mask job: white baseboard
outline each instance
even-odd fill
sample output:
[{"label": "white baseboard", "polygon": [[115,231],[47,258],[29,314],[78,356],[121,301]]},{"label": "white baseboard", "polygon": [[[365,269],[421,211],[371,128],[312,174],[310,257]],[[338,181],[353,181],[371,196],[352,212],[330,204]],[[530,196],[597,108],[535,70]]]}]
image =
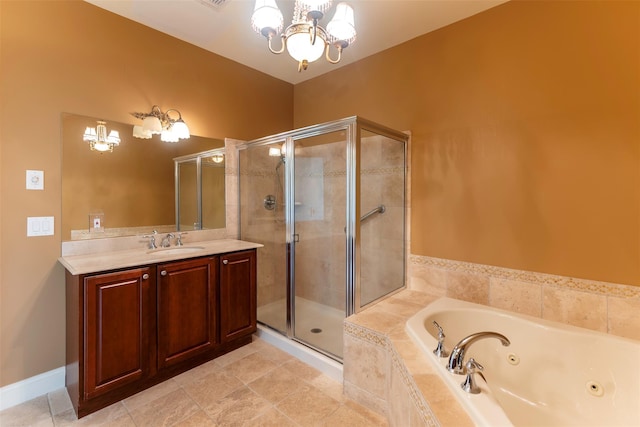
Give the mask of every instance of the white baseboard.
[{"label": "white baseboard", "polygon": [[40,396],[59,389],[65,387],[65,368],[61,367],[0,388],[0,411],[30,400]]}]

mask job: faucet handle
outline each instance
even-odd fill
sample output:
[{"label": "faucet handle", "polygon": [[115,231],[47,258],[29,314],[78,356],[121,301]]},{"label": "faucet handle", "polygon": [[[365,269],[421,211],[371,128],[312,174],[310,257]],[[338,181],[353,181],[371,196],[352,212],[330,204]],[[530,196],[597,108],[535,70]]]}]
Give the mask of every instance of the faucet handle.
[{"label": "faucet handle", "polygon": [[176,246],[183,246],[182,237],[182,235],[187,234],[189,233],[185,232],[177,232],[175,238],[176,236]]},{"label": "faucet handle", "polygon": [[140,237],[149,239],[148,244],[148,249],[156,249],[157,247],[155,239],[157,233],[154,229],[153,234],[145,235],[143,235]]},{"label": "faucet handle", "polygon": [[449,355],[444,346],[444,342],[445,336],[443,330],[438,323],[434,320],[433,323],[436,327],[438,330],[438,343],[436,349],[434,349],[433,353],[437,356],[443,358],[448,356]]},{"label": "faucet handle", "polygon": [[477,394],[481,392],[480,388],[477,384],[474,375],[477,373],[484,378],[481,372],[485,368],[473,358],[470,358],[465,365],[466,371],[466,376],[464,382],[460,384],[461,387],[465,392],[473,394]]}]

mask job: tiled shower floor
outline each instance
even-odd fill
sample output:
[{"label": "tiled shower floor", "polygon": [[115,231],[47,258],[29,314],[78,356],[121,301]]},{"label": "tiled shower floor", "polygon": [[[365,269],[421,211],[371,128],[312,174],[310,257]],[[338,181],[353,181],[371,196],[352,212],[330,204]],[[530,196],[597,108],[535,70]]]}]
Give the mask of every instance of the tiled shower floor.
[{"label": "tiled shower floor", "polygon": [[[296,337],[316,347],[342,358],[343,354],[343,323],[345,316],[343,311],[314,302],[300,297],[296,297],[296,312],[295,333]],[[258,320],[275,329],[281,331],[286,331],[286,311],[285,300],[283,299],[258,307]]]},{"label": "tiled shower floor", "polygon": [[1,427],[40,426],[208,426],[387,426],[384,418],[345,398],[342,393],[342,385],[295,358],[256,337],[252,343],[88,416],[77,421],[65,388],[0,412]]}]

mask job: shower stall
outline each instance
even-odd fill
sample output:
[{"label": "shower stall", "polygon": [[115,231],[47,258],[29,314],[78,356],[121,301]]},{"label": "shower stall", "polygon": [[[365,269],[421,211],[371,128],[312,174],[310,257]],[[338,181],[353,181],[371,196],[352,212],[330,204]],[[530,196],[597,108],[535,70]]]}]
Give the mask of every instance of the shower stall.
[{"label": "shower stall", "polygon": [[258,253],[258,322],[339,362],[343,357],[343,319],[405,286],[406,254],[406,188],[408,135],[357,117],[345,119],[307,127],[252,141],[238,147],[240,214],[240,239],[264,244]]}]

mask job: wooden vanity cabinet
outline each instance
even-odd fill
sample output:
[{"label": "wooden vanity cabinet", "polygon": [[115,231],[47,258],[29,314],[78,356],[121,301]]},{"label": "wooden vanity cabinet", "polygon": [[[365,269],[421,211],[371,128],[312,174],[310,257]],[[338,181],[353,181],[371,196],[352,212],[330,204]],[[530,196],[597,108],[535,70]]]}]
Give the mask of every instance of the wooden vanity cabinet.
[{"label": "wooden vanity cabinet", "polygon": [[220,323],[221,339],[223,343],[231,341],[239,337],[255,332],[257,323],[257,297],[256,274],[256,250],[252,250],[223,255],[220,259]]},{"label": "wooden vanity cabinet", "polygon": [[251,336],[256,330],[256,250],[250,250],[162,263],[123,270],[75,275],[66,273],[67,339],[66,386],[73,405],[79,418],[118,401],[214,358],[251,342]]},{"label": "wooden vanity cabinet", "polygon": [[[155,374],[155,267],[142,267],[122,271],[81,276],[67,275],[67,359],[66,380],[71,398],[75,401],[78,416],[83,416],[109,403],[112,396],[124,396],[128,390],[138,390],[141,385]],[[86,405],[78,402],[88,402]]]},{"label": "wooden vanity cabinet", "polygon": [[216,287],[218,257],[206,257],[157,265],[157,305],[158,369],[166,368],[201,354],[213,352],[218,344],[217,331],[217,314],[218,301]]}]

